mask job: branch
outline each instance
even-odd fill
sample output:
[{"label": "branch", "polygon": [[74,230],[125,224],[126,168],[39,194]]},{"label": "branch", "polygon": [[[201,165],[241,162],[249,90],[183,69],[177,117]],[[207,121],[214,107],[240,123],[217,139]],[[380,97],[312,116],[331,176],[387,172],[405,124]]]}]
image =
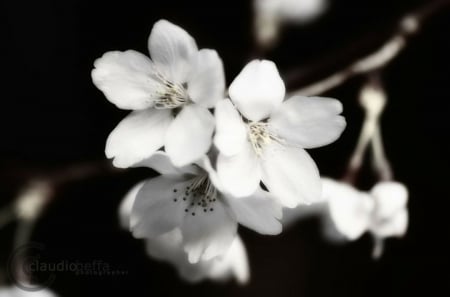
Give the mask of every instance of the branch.
[{"label": "branch", "polygon": [[399,20],[395,27],[394,32],[383,44],[374,51],[355,61],[341,70],[321,80],[301,88],[295,91],[291,92],[290,96],[295,95],[301,95],[308,96],[321,94],[344,83],[349,79],[357,75],[376,71],[390,63],[407,45],[411,37],[417,33],[427,19],[450,3],[448,0],[438,0],[432,2],[423,8],[408,14]]},{"label": "branch", "polygon": [[55,170],[46,174],[36,174],[29,176],[29,171],[36,171],[31,169],[24,170],[24,177],[26,180],[17,197],[13,200],[11,204],[0,210],[0,228],[17,219],[19,220],[16,237],[16,246],[21,245],[27,242],[31,233],[34,224],[50,201],[57,196],[58,189],[65,184],[90,178],[118,173],[123,171],[112,166],[110,160],[103,160],[105,161],[79,164]]}]

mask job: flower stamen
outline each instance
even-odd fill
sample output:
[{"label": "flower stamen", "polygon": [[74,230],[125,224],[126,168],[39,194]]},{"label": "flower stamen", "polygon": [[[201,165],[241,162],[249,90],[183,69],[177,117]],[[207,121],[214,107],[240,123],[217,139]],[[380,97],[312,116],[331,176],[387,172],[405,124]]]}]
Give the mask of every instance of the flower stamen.
[{"label": "flower stamen", "polygon": [[263,148],[267,145],[273,142],[282,143],[282,139],[269,130],[268,123],[262,122],[251,122],[248,124],[249,134],[249,139],[255,152],[258,156],[262,155]]},{"label": "flower stamen", "polygon": [[157,97],[154,107],[157,109],[172,109],[177,108],[189,102],[190,98],[185,85],[176,84],[168,80],[158,73],[156,73],[155,76],[160,82],[163,88],[157,92]]},{"label": "flower stamen", "polygon": [[[190,212],[192,216],[196,216],[196,210],[199,208],[203,210],[203,213],[211,212],[214,211],[213,205],[217,200],[218,194],[217,190],[214,186],[209,179],[207,175],[204,175],[194,179],[190,185],[186,187],[183,196],[182,200],[186,205],[185,212],[188,213]],[[179,191],[175,188],[173,192],[177,192],[175,190]],[[173,201],[176,202],[180,200],[178,199]]]}]

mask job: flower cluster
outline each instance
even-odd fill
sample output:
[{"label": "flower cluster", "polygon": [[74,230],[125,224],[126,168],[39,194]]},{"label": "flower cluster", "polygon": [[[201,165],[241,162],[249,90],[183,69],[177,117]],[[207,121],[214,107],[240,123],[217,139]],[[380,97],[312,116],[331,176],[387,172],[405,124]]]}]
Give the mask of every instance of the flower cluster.
[{"label": "flower cluster", "polygon": [[223,64],[216,51],[209,49],[199,50],[193,38],[181,28],[162,19],[154,25],[148,43],[151,59],[133,50],[108,52],[96,61],[92,76],[94,84],[102,91],[108,100],[120,108],[133,111],[109,134],[106,146],[106,154],[116,167],[149,167],[162,174],[137,186],[131,195],[125,225],[129,227],[135,237],[147,239],[149,254],[173,263],[183,276],[191,269],[199,269],[196,279],[222,277],[233,271],[241,281],[246,279],[246,268],[233,262],[236,254],[245,259],[245,251],[237,235],[238,223],[261,234],[274,235],[280,233],[282,228],[280,221],[283,207],[291,208],[320,201],[322,194],[319,172],[314,162],[305,150],[329,144],[337,139],[345,127],[341,103],[335,99],[297,96],[285,99],[285,86],[274,63],[266,60],[255,60],[248,63],[230,85],[226,96]]},{"label": "flower cluster", "polygon": [[394,181],[381,181],[375,184],[369,192],[361,191],[351,184],[324,177],[322,181],[323,191],[322,201],[309,208],[284,209],[283,226],[287,227],[302,219],[312,216],[316,216],[322,219],[326,239],[338,243],[358,240],[365,233],[369,233],[374,239],[373,257],[378,258],[383,254],[385,238],[404,236],[407,230],[409,221],[407,208],[408,190],[404,184]]},{"label": "flower cluster", "polygon": [[383,240],[388,237],[400,237],[404,235],[406,231],[408,223],[408,212],[406,206],[408,198],[408,192],[405,186],[399,182],[387,181],[378,183],[368,192],[362,192],[347,184],[323,178],[323,195],[328,204],[329,215],[337,231],[349,240],[355,240],[360,237],[363,233],[368,232],[374,237],[375,241],[374,257],[379,257],[383,249]]}]

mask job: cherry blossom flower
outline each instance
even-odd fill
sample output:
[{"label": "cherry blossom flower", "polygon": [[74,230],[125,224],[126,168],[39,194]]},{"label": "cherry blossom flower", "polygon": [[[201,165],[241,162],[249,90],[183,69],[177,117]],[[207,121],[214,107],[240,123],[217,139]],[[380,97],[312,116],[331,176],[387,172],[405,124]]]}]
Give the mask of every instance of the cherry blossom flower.
[{"label": "cherry blossom flower", "polygon": [[183,249],[187,253],[189,262],[194,264],[200,261],[207,261],[225,254],[236,236],[238,222],[239,223],[262,234],[277,234],[281,232],[281,225],[279,221],[282,215],[281,204],[268,193],[259,188],[251,195],[237,199],[233,197],[224,191],[207,157],[202,158],[198,163],[179,168],[175,168],[164,152],[157,152],[153,156],[139,164],[139,166],[147,166],[161,173],[161,176],[147,180],[137,192],[130,219],[130,228],[136,238],[154,239],[175,229],[179,229],[183,239]]},{"label": "cherry blossom flower", "polygon": [[[376,240],[377,245],[381,244],[384,239],[388,237],[402,237],[406,232],[408,224],[408,212],[406,206],[408,198],[408,193],[406,187],[402,184],[397,182],[387,181],[379,182],[368,192],[362,192],[347,184],[324,178],[323,181],[323,191],[324,197],[328,202],[328,206],[330,217],[338,232],[345,236],[349,240],[355,240],[361,236],[364,232],[370,232]],[[374,254],[377,258],[381,253],[380,246],[376,246]]]},{"label": "cherry blossom flower", "polygon": [[321,198],[321,184],[318,170],[314,162],[304,149],[318,147],[331,143],[339,137],[346,125],[345,119],[339,115],[342,111],[342,105],[338,100],[328,98],[295,96],[284,101],[285,87],[274,62],[255,60],[245,66],[229,87],[230,100],[222,100],[217,103],[215,112],[216,122],[216,131],[214,142],[220,153],[217,162],[217,174],[225,189],[234,196],[239,197],[251,195],[259,186],[261,180],[271,193],[281,201],[284,206],[292,208],[301,203],[313,203]]},{"label": "cherry blossom flower", "polygon": [[[215,281],[224,281],[234,277],[239,283],[243,284],[247,282],[249,278],[249,267],[247,253],[244,245],[239,236],[235,237],[230,247],[224,254],[210,260],[194,263],[190,263],[186,253],[183,248],[182,234],[180,229],[176,228],[171,231],[151,239],[146,239],[146,250],[150,257],[162,261],[170,263],[177,271],[181,278],[189,282],[197,282],[208,279]],[[136,198],[137,194],[144,184],[143,181],[130,190],[123,200],[119,208],[119,217],[121,225],[124,229],[129,229],[132,207]]]},{"label": "cherry blossom flower", "polygon": [[163,146],[174,164],[182,166],[197,160],[209,150],[214,127],[214,118],[207,108],[212,108],[219,99],[223,99],[225,85],[222,61],[214,50],[206,49],[198,50],[196,43],[188,33],[179,27],[164,20],[159,20],[153,27],[148,42],[151,58],[133,50],[108,52],[95,61],[92,76],[94,84],[103,92],[107,99],[119,108],[133,111],[111,132],[108,138],[105,151],[108,158],[114,158],[113,163],[116,167],[129,167],[150,156]]}]

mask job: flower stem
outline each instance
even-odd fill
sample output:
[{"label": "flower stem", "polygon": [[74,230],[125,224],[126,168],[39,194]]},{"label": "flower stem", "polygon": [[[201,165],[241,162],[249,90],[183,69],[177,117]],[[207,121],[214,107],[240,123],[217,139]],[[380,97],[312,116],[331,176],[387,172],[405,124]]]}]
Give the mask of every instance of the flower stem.
[{"label": "flower stem", "polygon": [[[346,175],[345,175],[344,179],[353,184],[356,175],[362,166],[364,155],[371,142],[377,130],[379,119],[384,109],[386,102],[386,96],[379,81],[378,75],[374,74],[368,78],[367,82],[361,89],[359,100],[361,106],[364,110],[365,114],[360,135],[355,149],[350,159]],[[376,149],[380,149],[378,145]]]},{"label": "flower stem", "polygon": [[383,254],[384,248],[384,241],[383,239],[376,236],[373,237],[374,242],[374,246],[372,252],[372,258],[376,260],[378,260],[381,256]]},{"label": "flower stem", "polygon": [[378,124],[375,129],[372,139],[371,144],[372,144],[373,166],[379,176],[381,180],[392,180],[393,176],[392,170],[389,162],[385,154],[385,152],[382,138],[380,125]]}]

